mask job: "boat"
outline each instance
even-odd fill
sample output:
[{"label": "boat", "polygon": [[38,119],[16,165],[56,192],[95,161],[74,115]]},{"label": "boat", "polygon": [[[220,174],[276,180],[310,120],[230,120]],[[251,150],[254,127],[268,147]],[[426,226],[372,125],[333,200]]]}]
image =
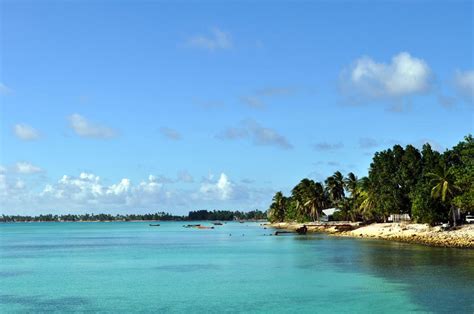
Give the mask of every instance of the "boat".
[{"label": "boat", "polygon": [[224,225],[220,222],[213,222],[213,225]]},{"label": "boat", "polygon": [[206,226],[198,226],[195,228],[200,229],[214,229],[214,227],[210,226],[212,227]]},{"label": "boat", "polygon": [[195,228],[201,226],[200,224],[190,224],[186,225],[183,225],[184,228]]},{"label": "boat", "polygon": [[153,226],[158,227],[161,225],[159,224],[149,224],[149,226]]}]

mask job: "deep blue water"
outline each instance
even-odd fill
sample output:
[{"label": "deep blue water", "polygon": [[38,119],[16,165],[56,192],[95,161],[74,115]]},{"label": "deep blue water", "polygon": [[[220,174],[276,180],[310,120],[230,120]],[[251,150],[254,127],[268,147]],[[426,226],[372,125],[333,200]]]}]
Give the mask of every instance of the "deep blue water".
[{"label": "deep blue water", "polygon": [[0,312],[182,312],[193,313],[197,312],[322,313],[398,313],[405,312],[474,313],[474,250],[435,248],[384,241],[329,237],[323,234],[271,236],[272,231],[263,229],[256,223],[228,223],[213,230],[184,229],[183,222],[161,222],[161,227],[151,227],[145,222],[111,223],[30,223],[0,224]]}]

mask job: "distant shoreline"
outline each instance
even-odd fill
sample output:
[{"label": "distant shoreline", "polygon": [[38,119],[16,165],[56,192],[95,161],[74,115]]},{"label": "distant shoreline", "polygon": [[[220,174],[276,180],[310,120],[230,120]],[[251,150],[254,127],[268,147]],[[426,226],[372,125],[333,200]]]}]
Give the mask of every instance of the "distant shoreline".
[{"label": "distant shoreline", "polygon": [[220,219],[212,220],[207,219],[199,220],[194,220],[184,219],[182,220],[102,220],[104,221],[98,220],[74,221],[17,221],[0,221],[0,224],[5,224],[28,223],[100,223],[123,222],[162,222],[160,223],[169,222],[184,222],[203,221],[214,222],[218,221],[227,222],[269,222],[265,219],[253,220],[224,220]]},{"label": "distant shoreline", "polygon": [[[326,233],[332,236],[362,238],[368,238],[420,244],[430,246],[442,247],[474,249],[474,225],[463,225],[451,230],[442,230],[440,226],[432,227],[426,224],[402,223],[375,223],[368,225],[360,226],[356,223],[345,222],[323,223],[306,223],[285,222],[281,223],[273,223],[265,225],[273,228],[294,231],[304,225],[307,227],[308,232],[321,232]],[[337,226],[343,226],[346,228],[340,228]]]}]

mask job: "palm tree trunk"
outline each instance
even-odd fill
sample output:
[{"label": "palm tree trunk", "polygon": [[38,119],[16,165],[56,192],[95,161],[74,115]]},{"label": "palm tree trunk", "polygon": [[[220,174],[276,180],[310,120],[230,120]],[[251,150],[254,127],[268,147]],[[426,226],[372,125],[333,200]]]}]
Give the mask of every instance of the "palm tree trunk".
[{"label": "palm tree trunk", "polygon": [[453,207],[451,208],[453,220],[453,226],[456,227],[457,225],[456,213],[454,208]]}]

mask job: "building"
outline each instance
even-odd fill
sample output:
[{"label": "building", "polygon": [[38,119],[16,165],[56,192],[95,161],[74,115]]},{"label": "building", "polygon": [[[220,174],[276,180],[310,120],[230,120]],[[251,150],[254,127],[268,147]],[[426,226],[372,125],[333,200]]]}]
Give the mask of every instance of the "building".
[{"label": "building", "polygon": [[333,220],[333,216],[335,213],[340,211],[340,209],[336,208],[330,208],[322,210],[322,214],[323,214],[320,219],[322,221],[331,221]]}]

